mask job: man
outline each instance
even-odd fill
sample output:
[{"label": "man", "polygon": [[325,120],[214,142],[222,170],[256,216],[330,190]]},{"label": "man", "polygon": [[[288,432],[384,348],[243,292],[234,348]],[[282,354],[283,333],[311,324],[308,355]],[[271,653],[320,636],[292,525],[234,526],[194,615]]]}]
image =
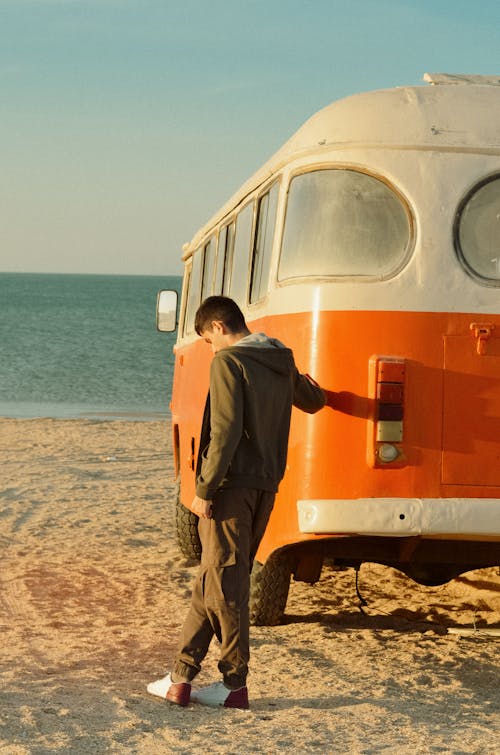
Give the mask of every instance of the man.
[{"label": "man", "polygon": [[[276,492],[285,470],[291,410],[292,404],[312,414],[325,406],[325,393],[310,377],[299,374],[290,349],[261,333],[251,334],[240,309],[233,300],[222,296],[211,296],[200,305],[195,318],[195,330],[212,348],[214,355],[210,371],[210,385],[201,434],[195,497],[189,509],[199,516],[199,533],[202,546],[201,564],[193,589],[191,605],[182,630],[179,648],[171,674],[148,685],[148,692],[180,705],[187,705],[190,700],[208,705],[241,708],[249,708],[246,681],[249,657],[249,581],[254,557],[270,516]],[[214,634],[221,643],[219,669],[224,680],[191,693],[191,683],[198,673]]]}]

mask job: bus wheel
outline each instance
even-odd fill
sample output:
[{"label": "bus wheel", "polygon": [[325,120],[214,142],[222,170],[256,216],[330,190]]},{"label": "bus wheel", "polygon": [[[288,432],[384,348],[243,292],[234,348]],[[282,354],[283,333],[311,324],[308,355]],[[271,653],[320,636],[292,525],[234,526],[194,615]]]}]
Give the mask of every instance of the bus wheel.
[{"label": "bus wheel", "polygon": [[198,517],[192,512],[183,506],[178,495],[176,500],[175,519],[176,539],[180,550],[187,560],[191,562],[200,562],[201,558],[201,544],[198,532]]},{"label": "bus wheel", "polygon": [[278,552],[272,555],[264,564],[254,560],[250,583],[250,624],[258,626],[273,626],[281,623],[286,605],[289,590],[292,567],[291,557],[287,554]]}]

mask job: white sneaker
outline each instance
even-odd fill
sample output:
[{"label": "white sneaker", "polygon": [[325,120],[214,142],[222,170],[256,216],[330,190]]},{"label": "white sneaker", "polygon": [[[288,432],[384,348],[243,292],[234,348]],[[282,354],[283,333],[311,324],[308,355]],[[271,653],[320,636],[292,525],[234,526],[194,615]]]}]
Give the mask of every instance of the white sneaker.
[{"label": "white sneaker", "polygon": [[165,677],[148,684],[147,689],[148,693],[166,699],[170,702],[183,706],[187,706],[190,702],[191,686],[188,682],[173,683],[169,672]]},{"label": "white sneaker", "polygon": [[246,685],[236,690],[229,690],[222,682],[218,682],[198,690],[194,690],[191,695],[191,701],[213,707],[249,709],[248,692]]}]

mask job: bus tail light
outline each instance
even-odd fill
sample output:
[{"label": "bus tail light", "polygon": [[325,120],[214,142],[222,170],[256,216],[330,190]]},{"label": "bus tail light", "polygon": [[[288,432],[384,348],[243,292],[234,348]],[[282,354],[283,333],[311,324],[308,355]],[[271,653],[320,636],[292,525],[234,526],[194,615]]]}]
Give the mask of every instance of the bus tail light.
[{"label": "bus tail light", "polygon": [[404,358],[381,356],[375,356],[370,361],[370,396],[372,400],[373,412],[369,426],[368,451],[368,461],[370,465],[379,468],[397,468],[406,465],[406,459],[403,448],[404,434],[404,405],[406,365]]}]

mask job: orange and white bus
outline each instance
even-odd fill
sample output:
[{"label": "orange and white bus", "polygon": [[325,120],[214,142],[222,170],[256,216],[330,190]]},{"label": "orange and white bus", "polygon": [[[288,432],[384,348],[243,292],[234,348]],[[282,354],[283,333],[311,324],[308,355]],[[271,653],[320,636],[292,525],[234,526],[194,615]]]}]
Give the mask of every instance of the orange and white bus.
[{"label": "orange and white bus", "polygon": [[[183,251],[185,271],[180,306],[171,410],[176,470],[179,481],[178,538],[185,555],[197,555],[196,522],[182,505],[193,498],[201,418],[207,391],[211,352],[194,331],[194,312],[207,295],[225,293],[238,302],[252,331],[263,331],[292,347],[299,370],[310,374],[330,393],[332,405],[313,416],[293,411],[287,470],[252,573],[252,616],[254,623],[277,624],[285,609],[290,577],[312,583],[319,578],[324,558],[346,567],[370,561],[395,567],[423,584],[440,584],[470,569],[500,565],[500,77],[425,74],[426,85],[374,91],[347,97],[319,111],[202,227]],[[174,309],[168,292],[159,292],[158,321],[160,329],[171,329]]]}]

